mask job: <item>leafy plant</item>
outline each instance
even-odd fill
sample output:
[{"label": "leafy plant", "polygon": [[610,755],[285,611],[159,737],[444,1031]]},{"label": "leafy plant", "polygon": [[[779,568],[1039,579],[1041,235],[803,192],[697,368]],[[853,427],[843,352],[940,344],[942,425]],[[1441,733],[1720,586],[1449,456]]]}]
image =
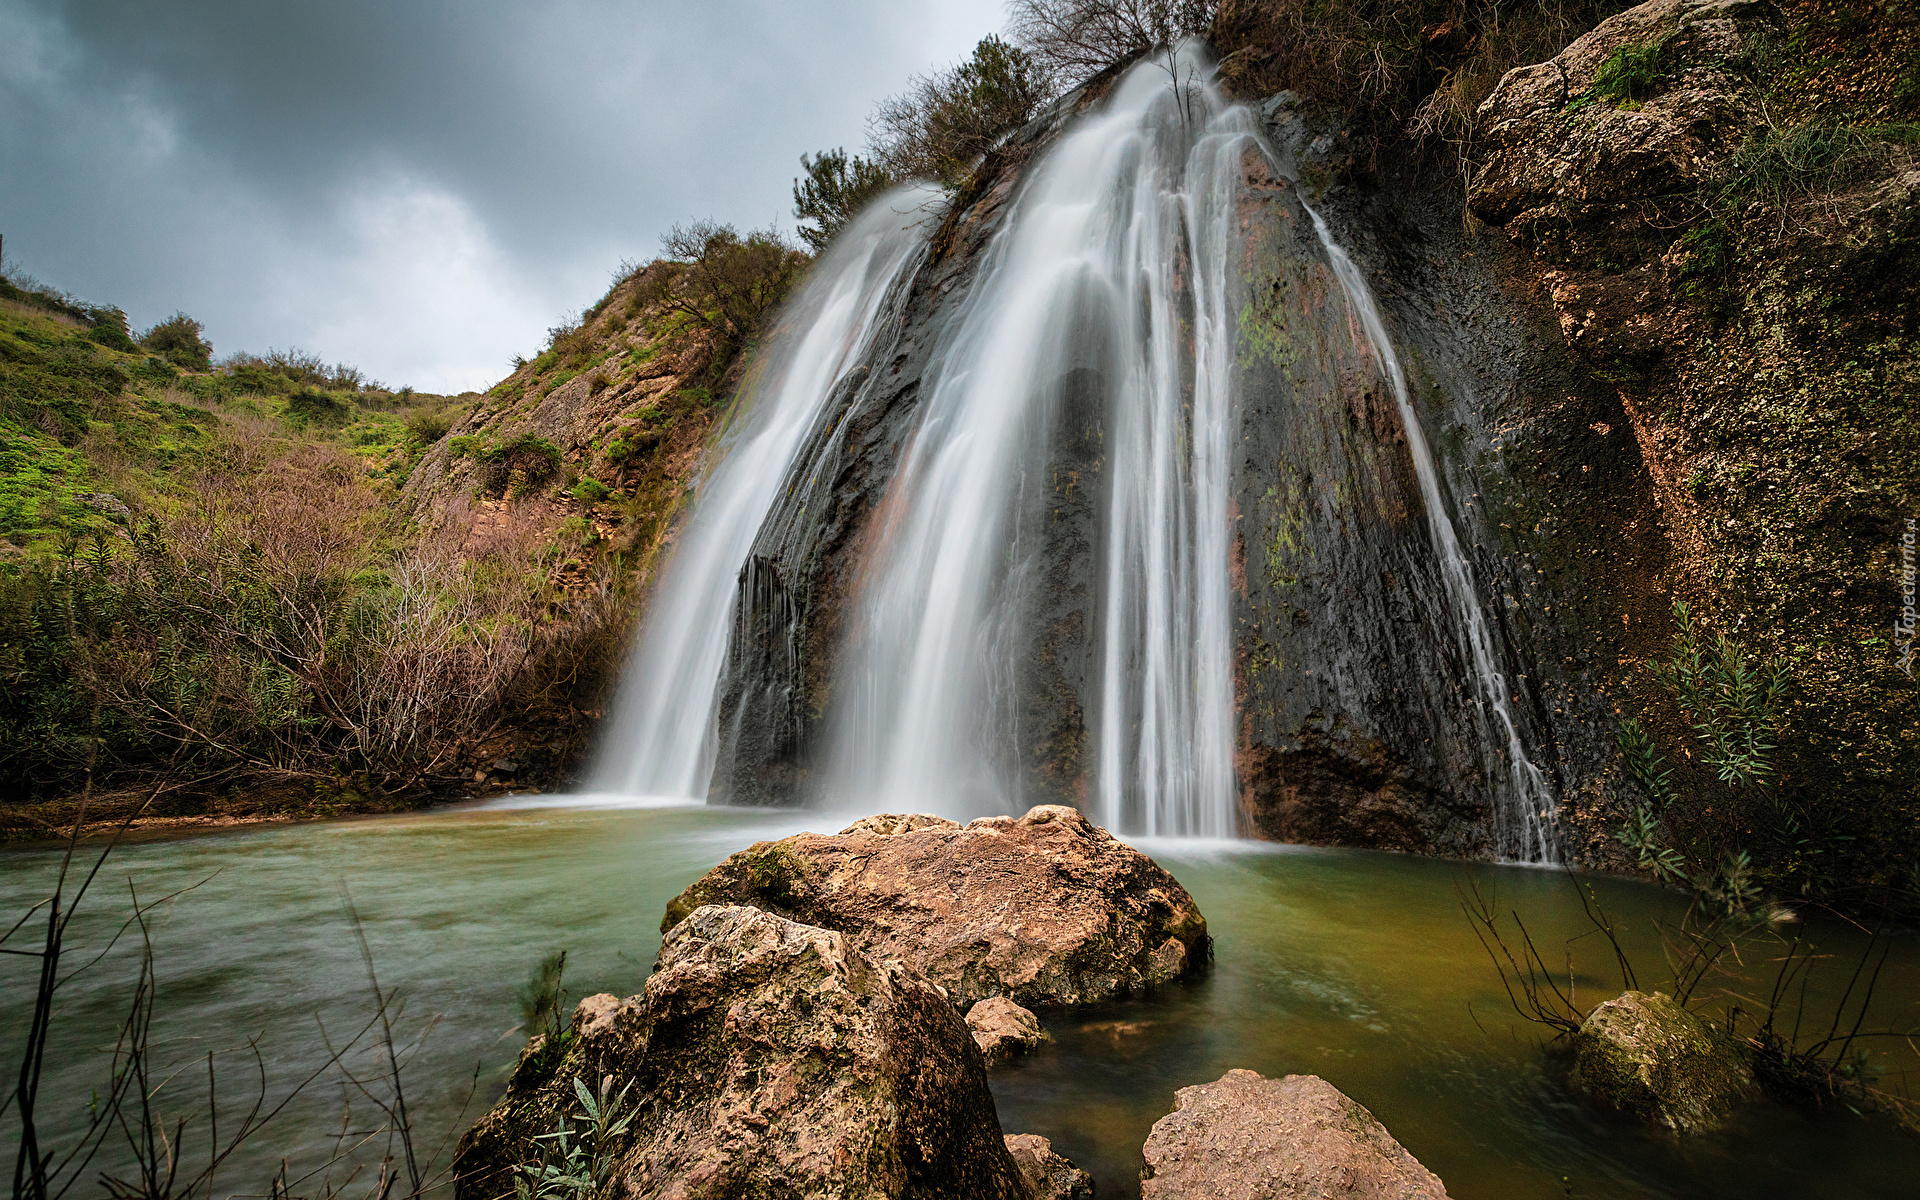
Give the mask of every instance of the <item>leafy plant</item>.
[{"label": "leafy plant", "polygon": [[1618,741],[1629,773],[1645,792],[1657,808],[1664,809],[1675,800],[1671,777],[1671,770],[1660,756],[1651,736],[1637,718],[1627,717],[1620,722]]},{"label": "leafy plant", "polygon": [[575,486],[573,494],[578,499],[588,502],[598,502],[606,499],[613,494],[609,488],[598,480],[591,477],[585,477]]},{"label": "leafy plant", "polygon": [[801,239],[815,254],[824,251],[845,224],[892,184],[892,174],[878,163],[835,149],[810,157],[802,154],[801,163],[806,179],[793,182],[794,214],[802,223],[797,228]]},{"label": "leafy plant", "polygon": [[1638,805],[1631,810],[1628,821],[1614,836],[1635,856],[1637,865],[1664,882],[1686,881],[1688,877],[1683,856],[1676,850],[1661,843],[1658,827],[1659,819],[1647,805]]},{"label": "leafy plant", "polygon": [[635,1114],[627,1108],[631,1080],[615,1094],[611,1075],[603,1078],[597,1097],[577,1076],[571,1083],[584,1120],[573,1122],[563,1115],[557,1121],[554,1131],[533,1139],[543,1153],[537,1161],[518,1165],[514,1181],[516,1200],[587,1200],[598,1193],[611,1178],[619,1138],[626,1132]]},{"label": "leafy plant", "polygon": [[1780,702],[1790,679],[1791,663],[1785,657],[1753,657],[1723,632],[1703,634],[1685,601],[1675,601],[1674,612],[1679,628],[1669,659],[1651,666],[1652,675],[1676,697],[1689,717],[1707,763],[1717,768],[1721,781],[1752,786],[1773,774],[1772,752]]}]

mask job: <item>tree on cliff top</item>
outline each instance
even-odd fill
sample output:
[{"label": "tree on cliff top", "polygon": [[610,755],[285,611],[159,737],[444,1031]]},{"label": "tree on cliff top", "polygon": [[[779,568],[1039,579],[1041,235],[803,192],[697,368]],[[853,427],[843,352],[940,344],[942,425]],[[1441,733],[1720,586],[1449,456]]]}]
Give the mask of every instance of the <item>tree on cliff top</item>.
[{"label": "tree on cliff top", "polygon": [[997,37],[982,38],[969,60],[946,70],[915,78],[906,92],[881,102],[869,122],[874,158],[895,178],[932,179],[951,189],[957,188],[975,163],[1004,133],[1027,122],[1050,95],[1049,77],[1028,52]]},{"label": "tree on cliff top", "polygon": [[665,257],[679,268],[642,281],[642,303],[658,303],[730,338],[750,338],[784,297],[809,260],[772,229],[751,231],[743,237],[733,226],[702,220],[674,227],[662,240]]},{"label": "tree on cliff top", "polygon": [[873,199],[890,186],[893,177],[880,165],[836,148],[811,157],[803,154],[800,161],[807,178],[794,180],[795,216],[805,223],[798,226],[799,237],[816,253],[823,251],[843,226]]},{"label": "tree on cliff top", "polygon": [[1206,33],[1212,25],[1218,0],[1011,0],[1009,33],[1057,87],[1075,86],[1103,70],[1159,46],[1170,45],[1188,35]]}]

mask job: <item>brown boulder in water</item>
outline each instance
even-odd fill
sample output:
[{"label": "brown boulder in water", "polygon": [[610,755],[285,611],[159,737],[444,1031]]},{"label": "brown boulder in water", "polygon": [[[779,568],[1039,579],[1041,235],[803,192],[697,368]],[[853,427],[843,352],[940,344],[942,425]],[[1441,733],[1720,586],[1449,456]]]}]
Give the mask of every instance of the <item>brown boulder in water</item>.
[{"label": "brown boulder in water", "polygon": [[974,1200],[1027,1200],[1030,1191],[1003,1140],[981,1057],[961,1017],[936,989],[911,972],[870,963],[843,935],[745,907],[704,907],[674,927],[641,994],[624,1001],[601,995],[582,1002],[573,1019],[573,1036],[557,1064],[542,1068],[538,1056],[522,1060],[503,1100],[463,1137],[455,1160],[460,1200],[488,1200],[513,1193],[513,1167],[538,1160],[552,1142],[535,1142],[564,1118],[583,1126],[573,1081],[627,1092],[631,1123],[615,1141],[610,1168],[595,1190],[640,1200],[701,1196],[802,1195],[827,1200]]},{"label": "brown boulder in water", "polygon": [[1031,1190],[1034,1200],[1094,1200],[1094,1185],[1090,1175],[1053,1150],[1049,1139],[1032,1134],[1006,1135],[1005,1143],[1022,1176]]},{"label": "brown boulder in water", "polygon": [[1446,1200],[1444,1185],[1396,1141],[1370,1112],[1316,1075],[1294,1075],[1270,1080],[1248,1070],[1232,1070],[1215,1082],[1179,1089],[1173,1112],[1156,1122],[1144,1147],[1141,1200]]},{"label": "brown boulder in water", "polygon": [[1093,824],[1072,807],[1045,805],[1020,816],[980,818],[964,826],[934,816],[886,814],[865,818],[834,837],[809,833],[755,845],[724,860],[669,904],[661,928],[668,929],[704,904],[751,905],[801,922],[839,931],[872,961],[906,963],[943,988],[962,1010],[989,996],[1007,996],[1024,1005],[1079,1005],[1139,993],[1203,967],[1211,951],[1204,918],[1186,890],[1152,859]]},{"label": "brown boulder in water", "polygon": [[967,1012],[965,1020],[987,1063],[993,1065],[1029,1052],[1050,1038],[1032,1012],[1004,997],[991,997],[974,1004]]}]

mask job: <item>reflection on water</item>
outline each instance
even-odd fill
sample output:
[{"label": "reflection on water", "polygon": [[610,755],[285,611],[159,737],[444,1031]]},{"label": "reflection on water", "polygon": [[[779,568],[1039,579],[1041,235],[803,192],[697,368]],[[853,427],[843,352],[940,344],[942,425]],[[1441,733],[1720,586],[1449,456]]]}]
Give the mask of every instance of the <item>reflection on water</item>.
[{"label": "reflection on water", "polygon": [[[1569,879],[1561,873],[1299,848],[1158,842],[1148,849],[1196,895],[1217,942],[1212,973],[1157,997],[1066,1016],[1042,1013],[1055,1042],[993,1076],[1005,1129],[1042,1134],[1096,1175],[1103,1199],[1137,1194],[1140,1144],[1179,1088],[1236,1068],[1320,1074],[1370,1109],[1460,1197],[1906,1197],[1920,1174],[1920,1144],[1876,1120],[1755,1106],[1726,1132],[1682,1141],[1593,1111],[1564,1091],[1561,1065],[1515,1015],[1460,909],[1458,889],[1473,880],[1524,912],[1541,946],[1556,948],[1587,930]],[[386,985],[406,998],[402,1033],[426,1038],[409,1071],[409,1101],[427,1148],[454,1126],[478,1065],[481,1087],[468,1120],[490,1099],[518,1048],[513,990],[549,949],[567,948],[569,991],[634,993],[650,968],[665,902],[722,856],[755,840],[845,823],[838,814],[728,811],[690,805],[581,807],[579,798],[533,798],[410,817],[248,830],[131,845],[116,853],[77,935],[96,943],[123,919],[130,885],[144,898],[199,882],[170,906],[154,933],[164,1056],[184,1062],[263,1033],[273,1078],[286,1081],[324,1053],[316,1018],[334,1031],[366,1020],[369,991],[341,893],[351,893]],[[62,1006],[42,1109],[72,1113],[101,1082],[134,960],[123,950],[72,985]],[[282,1154],[314,1159],[328,1149],[344,1095],[333,1085],[304,1095],[269,1139],[222,1177],[221,1191],[259,1192]],[[1653,918],[1678,915],[1670,895],[1641,885],[1595,880],[1598,893],[1620,920],[1644,976],[1661,960]],[[43,850],[0,855],[0,910],[16,914],[41,895],[58,860]],[[24,1027],[31,960],[9,958],[0,981],[0,1036],[12,1051]],[[1609,952],[1591,936],[1575,943],[1572,976],[1584,1002],[1618,989]],[[1920,998],[1920,950],[1902,944],[1879,984],[1888,1008]]]}]

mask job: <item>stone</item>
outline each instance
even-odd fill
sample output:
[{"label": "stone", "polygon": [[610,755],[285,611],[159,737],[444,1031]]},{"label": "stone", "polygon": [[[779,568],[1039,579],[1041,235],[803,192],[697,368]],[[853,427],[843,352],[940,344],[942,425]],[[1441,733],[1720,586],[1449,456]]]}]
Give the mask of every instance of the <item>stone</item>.
[{"label": "stone", "polygon": [[1172,1112],[1155,1123],[1144,1147],[1141,1200],[1336,1200],[1441,1200],[1447,1195],[1441,1181],[1406,1151],[1368,1110],[1316,1075],[1293,1075],[1271,1080],[1249,1070],[1235,1069],[1215,1082],[1179,1089]]},{"label": "stone", "polygon": [[974,1004],[964,1019],[989,1066],[1029,1052],[1050,1038],[1031,1011],[1004,997],[990,997]]},{"label": "stone", "polygon": [[611,1148],[611,1167],[596,1189],[637,1200],[732,1195],[802,1195],[832,1200],[941,1197],[1025,1200],[1030,1192],[1002,1137],[980,1054],[959,1014],[932,985],[909,970],[872,963],[837,932],[796,923],[755,908],[709,906],[690,914],[666,935],[655,971],[639,995],[623,1000],[592,996],[576,1010],[564,1055],[541,1074],[524,1058],[500,1103],[463,1137],[457,1152],[458,1197],[482,1200],[513,1194],[513,1165],[537,1160],[542,1148],[532,1139],[581,1116],[573,1081],[627,1091],[631,1123]]},{"label": "stone", "polygon": [[1663,993],[1629,992],[1593,1008],[1575,1035],[1574,1081],[1592,1096],[1613,1107],[1684,1133],[1718,1128],[1729,1111],[1754,1088],[1754,1077],[1739,1053],[1716,1035],[1706,1022]]},{"label": "stone", "polygon": [[1019,817],[988,817],[960,826],[940,818],[889,816],[865,819],[834,836],[807,833],[754,845],[719,864],[668,904],[662,928],[668,929],[704,904],[749,905],[845,934],[862,954],[877,962],[906,964],[940,986],[962,1010],[989,996],[1006,996],[1023,1005],[1081,1005],[1143,992],[1202,968],[1211,954],[1205,919],[1187,891],[1153,860],[1092,824],[1073,807],[1042,805]]},{"label": "stone", "polygon": [[1090,1175],[1053,1150],[1049,1139],[1031,1134],[1005,1136],[1006,1146],[1035,1200],[1093,1200],[1094,1185]]}]

